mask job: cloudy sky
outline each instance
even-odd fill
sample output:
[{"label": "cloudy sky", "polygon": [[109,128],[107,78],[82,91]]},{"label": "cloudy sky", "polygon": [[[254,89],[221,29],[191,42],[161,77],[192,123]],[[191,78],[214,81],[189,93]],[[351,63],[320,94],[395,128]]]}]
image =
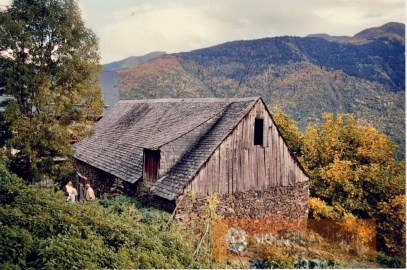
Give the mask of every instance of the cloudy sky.
[{"label": "cloudy sky", "polygon": [[[165,51],[169,53],[192,50],[234,40],[251,39],[287,35],[304,36],[311,33],[327,33],[333,35],[353,35],[366,28],[377,26],[392,21],[405,23],[406,10],[405,5],[405,0],[78,0],[88,27],[92,28],[99,37],[102,63],[106,63],[135,55],[139,56],[154,51]],[[10,0],[0,0],[0,4],[7,2]]]}]

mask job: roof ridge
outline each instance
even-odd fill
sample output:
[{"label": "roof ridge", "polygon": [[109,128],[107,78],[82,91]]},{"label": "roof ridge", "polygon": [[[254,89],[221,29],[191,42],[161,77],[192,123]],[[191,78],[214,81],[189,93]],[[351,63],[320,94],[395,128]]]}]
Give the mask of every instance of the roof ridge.
[{"label": "roof ridge", "polygon": [[247,101],[253,101],[257,100],[261,98],[260,96],[255,96],[255,97],[233,98],[211,98],[213,97],[205,98],[170,98],[154,99],[150,99],[128,100],[121,100],[117,103],[152,103],[173,102],[229,102],[234,103],[232,102]]}]

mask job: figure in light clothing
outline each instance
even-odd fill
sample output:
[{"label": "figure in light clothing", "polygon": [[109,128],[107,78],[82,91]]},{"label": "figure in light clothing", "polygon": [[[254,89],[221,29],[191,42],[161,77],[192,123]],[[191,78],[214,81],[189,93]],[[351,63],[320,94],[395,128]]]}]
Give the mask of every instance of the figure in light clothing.
[{"label": "figure in light clothing", "polygon": [[73,186],[73,184],[70,180],[65,187],[65,190],[68,194],[68,198],[69,196],[72,192]]},{"label": "figure in light clothing", "polygon": [[68,195],[66,199],[67,202],[75,203],[76,199],[76,197],[78,194],[77,189],[73,187],[73,183],[70,181],[69,181],[65,188],[67,195]]},{"label": "figure in light clothing", "polygon": [[86,184],[85,189],[86,187],[86,191],[85,198],[87,201],[92,200],[96,199],[95,198],[95,194],[94,191],[91,187],[90,184]]},{"label": "figure in light clothing", "polygon": [[65,187],[65,191],[67,195],[66,200],[67,202],[71,201],[73,190],[74,189],[73,184],[70,180]]},{"label": "figure in light clothing", "polygon": [[71,192],[70,199],[69,197],[71,203],[75,203],[76,201],[76,197],[78,194],[76,188],[72,188],[72,194]]}]

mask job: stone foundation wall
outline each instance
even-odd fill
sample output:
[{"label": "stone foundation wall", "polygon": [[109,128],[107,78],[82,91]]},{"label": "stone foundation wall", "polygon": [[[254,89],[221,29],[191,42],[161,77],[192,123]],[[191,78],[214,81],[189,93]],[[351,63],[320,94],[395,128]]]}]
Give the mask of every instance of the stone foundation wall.
[{"label": "stone foundation wall", "polygon": [[123,194],[130,196],[135,197],[146,206],[153,207],[169,212],[173,211],[175,207],[175,202],[160,198],[149,193],[151,183],[143,183],[141,180],[139,183],[131,184],[125,181],[123,181],[108,173],[87,164],[79,160],[75,160],[76,171],[87,178],[87,182],[91,185],[95,192],[96,197],[101,198],[104,194],[114,196],[114,195]]},{"label": "stone foundation wall", "polygon": [[[294,186],[289,186],[271,187],[261,191],[254,191],[240,192],[230,195],[218,195],[220,200],[217,209],[217,214],[225,217],[246,219],[251,218],[263,218],[268,217],[272,218],[297,219],[308,218],[308,196],[309,182],[298,183]],[[176,212],[176,219],[186,223],[205,218],[206,216],[207,196],[201,196],[197,197],[192,194],[186,194],[178,200]]]},{"label": "stone foundation wall", "polygon": [[87,178],[87,183],[89,183],[95,192],[96,197],[101,198],[105,194],[110,194],[119,192],[130,196],[134,196],[137,190],[137,186],[121,180],[108,173],[91,166],[79,160],[75,160],[75,165],[76,169],[79,173]]},{"label": "stone foundation wall", "polygon": [[[262,191],[254,191],[239,192],[231,194],[218,195],[220,201],[217,207],[217,214],[226,218],[249,219],[270,217],[271,218],[299,219],[308,217],[308,198],[309,182],[302,182],[292,186],[288,186],[270,187]],[[120,192],[126,195],[136,197],[145,205],[161,209],[168,212],[172,212],[175,207],[175,202],[166,200],[149,194],[148,189],[141,183],[132,184],[122,181],[108,173],[76,160],[76,167],[78,172],[86,177],[88,182],[95,191],[96,196],[100,198],[104,194],[109,194],[116,193],[115,187],[120,186]],[[192,194],[185,194],[177,199],[176,213],[175,215],[176,219],[184,223],[189,223],[197,220],[201,220],[206,217],[207,201],[207,196],[195,196]]]}]

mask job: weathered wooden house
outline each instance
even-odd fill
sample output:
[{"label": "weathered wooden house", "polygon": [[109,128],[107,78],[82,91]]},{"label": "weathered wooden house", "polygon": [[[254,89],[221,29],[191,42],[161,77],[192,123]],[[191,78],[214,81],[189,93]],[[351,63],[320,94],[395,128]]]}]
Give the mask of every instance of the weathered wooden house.
[{"label": "weathered wooden house", "polygon": [[198,98],[189,99],[126,100],[118,102],[96,125],[94,135],[77,144],[74,156],[79,174],[84,176],[93,186],[98,193],[108,192],[116,180],[123,181],[126,191],[131,194],[148,193],[151,200],[170,207],[176,207],[178,216],[185,218],[185,213],[192,213],[193,218],[199,216],[200,205],[205,203],[205,196],[215,192],[220,195],[219,213],[226,216],[231,215],[240,217],[268,215],[278,217],[298,218],[307,216],[308,177],[287,146],[264,103],[261,98],[236,98],[224,99]]}]

